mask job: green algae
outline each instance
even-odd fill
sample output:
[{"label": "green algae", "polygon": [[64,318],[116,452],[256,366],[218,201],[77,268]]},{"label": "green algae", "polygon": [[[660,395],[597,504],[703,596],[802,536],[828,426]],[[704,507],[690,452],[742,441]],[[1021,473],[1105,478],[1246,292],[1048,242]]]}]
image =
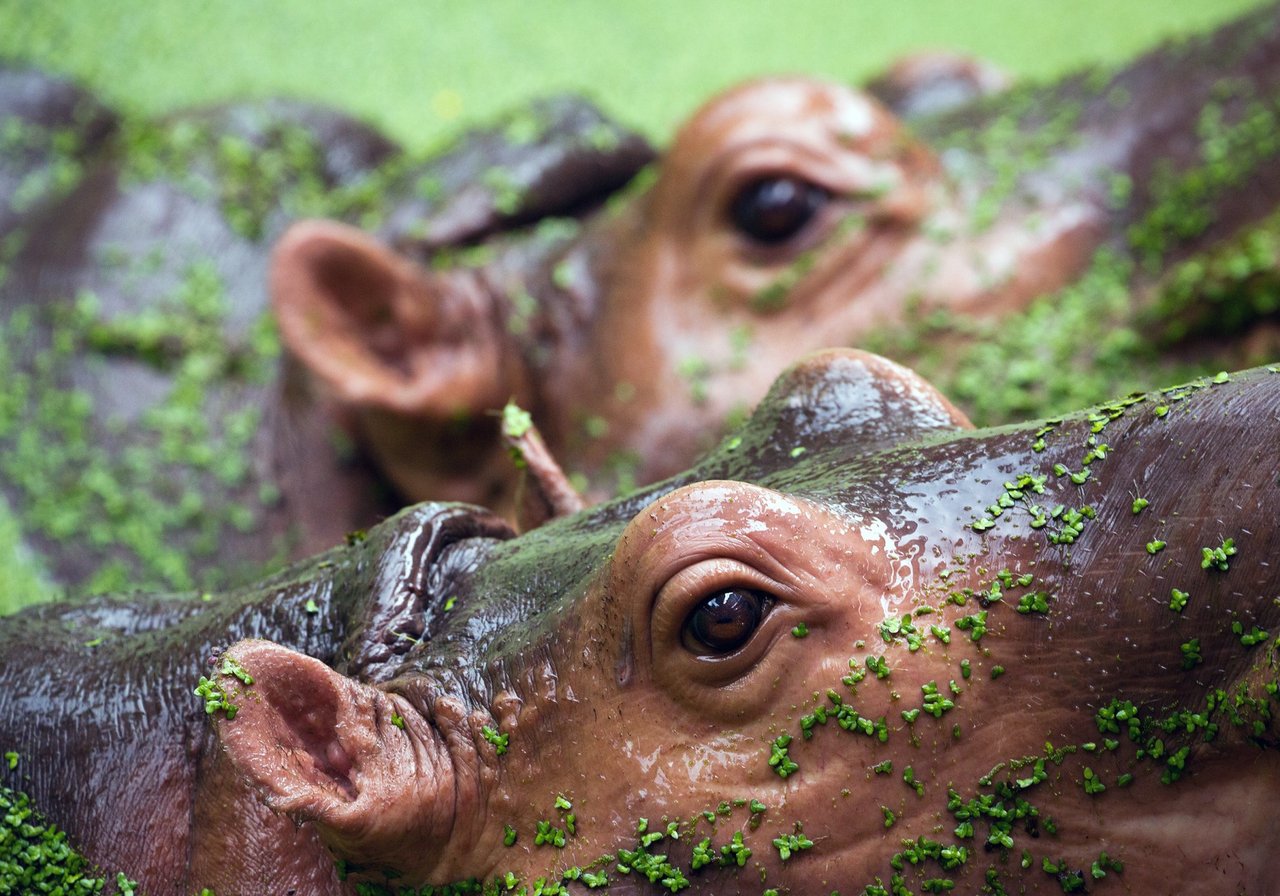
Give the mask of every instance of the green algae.
[{"label": "green algae", "polygon": [[[227,533],[252,530],[258,515],[248,501],[276,499],[271,482],[253,483],[249,448],[263,413],[255,401],[229,410],[213,404],[218,385],[231,381],[258,388],[273,376],[277,347],[270,327],[259,327],[247,345],[229,346],[224,337],[228,308],[217,277],[207,265],[193,265],[177,291],[134,314],[107,316],[91,293],[51,310],[52,321],[30,307],[13,310],[0,337],[0,373],[6,384],[0,398],[0,470],[9,481],[14,509],[28,535],[78,547],[84,559],[96,557],[96,569],[85,577],[85,591],[145,587],[173,590],[215,586],[235,571],[197,572],[201,557],[211,556]],[[109,362],[126,357],[169,378],[166,394],[133,419],[98,411],[90,386],[75,376],[76,369],[100,376]],[[47,331],[48,346],[30,364],[24,360],[30,340]],[[236,501],[226,498],[247,490],[251,493]]]},{"label": "green algae", "polygon": [[[997,424],[1092,404],[1108,396],[1191,377],[1218,367],[1245,367],[1268,361],[1276,345],[1252,345],[1240,338],[1254,325],[1280,314],[1280,218],[1274,212],[1231,233],[1220,233],[1219,209],[1280,159],[1280,102],[1252,95],[1248,87],[1227,79],[1215,87],[1215,99],[1201,110],[1196,129],[1198,161],[1178,169],[1159,161],[1142,197],[1110,171],[1114,206],[1131,208],[1139,215],[1119,240],[1101,248],[1079,280],[999,320],[962,317],[938,310],[924,315],[908,309],[909,324],[881,329],[862,344],[918,370],[982,425]],[[1079,106],[1044,104],[1042,91],[1030,85],[989,101],[998,114],[982,127],[928,135],[942,149],[963,150],[966,160],[955,176],[985,185],[970,227],[981,231],[1005,205],[1018,200],[1021,174],[1043,169],[1052,154],[1069,145]]]},{"label": "green algae", "polygon": [[[121,290],[130,310],[109,309],[90,291],[32,306],[11,288],[5,299],[7,320],[0,335],[0,470],[9,481],[11,546],[0,561],[6,572],[0,591],[0,609],[6,612],[57,593],[32,556],[77,553],[74,591],[211,588],[272,570],[288,555],[287,532],[265,569],[204,567],[227,537],[253,533],[279,498],[279,486],[265,469],[256,468],[250,446],[263,419],[260,395],[275,375],[279,348],[273,322],[264,312],[247,331],[230,329],[234,311],[217,273],[216,260],[196,250],[174,261],[158,242],[146,255],[108,245],[97,248],[108,290]],[[215,112],[156,122],[125,116],[115,135],[97,150],[103,159],[116,159],[124,192],[162,181],[201,201],[214,201],[230,231],[251,243],[266,243],[289,218],[327,215],[376,226],[409,161],[403,155],[354,178],[334,184],[315,133],[264,108],[233,110],[230,129]],[[35,126],[5,123],[0,148],[11,154],[46,148],[61,172],[53,190],[27,190],[41,201],[63,194],[83,174],[75,132],[45,133]],[[127,372],[146,393],[163,392],[137,415],[102,406],[91,384],[110,370]],[[0,248],[0,265],[7,265],[22,247],[26,234],[15,230]],[[168,275],[182,281],[162,295],[151,283]]]},{"label": "green algae", "polygon": [[184,117],[171,121],[154,121],[126,116],[121,126],[122,178],[126,184],[171,180],[197,199],[213,199],[233,232],[255,243],[269,236],[269,223],[275,215],[284,219],[327,216],[355,221],[370,230],[380,223],[394,186],[398,185],[411,161],[404,156],[394,156],[382,165],[347,183],[335,183],[325,170],[324,147],[316,134],[299,123],[271,119],[269,109],[246,110],[257,130],[251,136],[226,132],[226,125],[213,117]]},{"label": "green algae", "polygon": [[[1053,856],[1057,825],[1037,806],[1039,789],[1071,773],[1084,792],[1095,799],[1109,799],[1108,789],[1128,787],[1145,766],[1166,786],[1180,781],[1195,756],[1195,744],[1214,740],[1224,728],[1233,727],[1264,746],[1280,699],[1280,680],[1275,679],[1278,644],[1269,643],[1262,658],[1253,661],[1250,679],[1261,673],[1263,681],[1246,680],[1227,688],[1212,688],[1183,707],[1156,711],[1142,709],[1122,695],[1100,705],[1094,718],[1102,740],[1101,753],[1115,754],[1118,762],[1105,768],[1082,759],[1085,754],[1099,754],[1099,744],[1091,741],[1057,747],[1045,745],[1045,754],[1004,761],[978,781],[978,789],[968,796],[951,786],[947,807],[956,821],[955,840],[922,838],[902,841],[905,848],[891,856],[889,882],[876,876],[862,892],[900,894],[949,889],[947,877],[927,877],[933,866],[945,873],[961,868],[971,857],[966,842],[985,836],[985,849],[1006,856],[999,864],[1007,868],[1013,852],[1022,847],[1022,870],[1039,868],[1056,879],[1065,892],[1083,891],[1085,881],[1123,874],[1124,862],[1102,854],[1091,866],[1073,867]],[[1046,592],[1028,590],[1014,607],[1008,593],[1014,587],[1032,588],[1033,576],[1002,569],[988,587],[952,591],[944,602],[963,605],[978,597],[993,614],[1007,602],[1016,611],[1053,615],[1053,604]],[[1217,376],[1145,397],[1132,395],[1079,417],[1087,425],[1084,447],[1100,465],[1110,453],[1097,454],[1099,432],[1140,404],[1175,394],[1184,396],[1226,380]],[[935,681],[924,684],[925,706],[902,711],[914,744],[928,714],[940,720],[945,712],[960,705],[962,691],[952,683],[951,696],[944,698]],[[1261,626],[1234,619],[1227,629],[1243,650],[1257,650],[1270,636]],[[1234,539],[1225,538],[1219,546],[1200,549],[1204,567],[1227,573],[1227,559],[1238,551]],[[920,648],[906,637],[901,616],[889,616],[880,627],[885,642],[913,651]],[[1029,501],[1048,478],[1026,474],[1004,484],[1005,493]],[[1200,638],[1192,637],[1180,646],[1185,670],[1202,663]],[[827,718],[822,713],[802,717],[800,724],[806,742]],[[993,868],[986,871],[989,892],[1005,892],[1002,879],[1009,871]],[[1051,421],[1036,434],[1038,439],[1057,437],[1061,421]],[[911,787],[921,783],[921,775],[904,771],[903,780]],[[1001,625],[983,609],[982,629]],[[845,701],[832,698],[848,715],[858,715]],[[1064,766],[1063,773],[1051,774],[1048,763]],[[940,647],[952,643],[933,632]],[[866,677],[843,680],[851,688]],[[886,813],[885,826],[900,820]],[[1126,749],[1119,738],[1126,734],[1131,746]],[[891,739],[902,732],[887,731]],[[906,618],[921,614],[915,609]]]},{"label": "green algae", "polygon": [[1043,169],[1054,155],[1079,144],[1081,138],[1076,129],[1085,108],[1079,97],[1066,98],[1074,85],[1087,76],[1077,76],[1066,82],[1057,101],[1046,103],[1043,86],[1036,84],[1024,84],[986,100],[976,114],[981,117],[983,108],[995,113],[981,127],[963,128],[930,135],[932,144],[942,153],[964,153],[963,170],[956,173],[967,181],[982,187],[965,225],[971,233],[980,233],[990,228],[1006,205],[1024,198],[1024,175]]},{"label": "green algae", "polygon": [[1280,155],[1280,104],[1269,98],[1250,97],[1235,122],[1229,122],[1222,101],[1239,88],[1235,82],[1226,81],[1219,85],[1220,100],[1206,105],[1201,111],[1197,126],[1202,162],[1184,171],[1174,171],[1167,162],[1158,162],[1150,188],[1153,208],[1130,228],[1127,237],[1148,270],[1156,271],[1176,248],[1199,237],[1218,222],[1218,209],[1231,191],[1238,190],[1267,166],[1273,166]]},{"label": "green algae", "polygon": [[1268,360],[1240,341],[1201,345],[1196,351],[1168,352],[1173,339],[1216,336],[1216,329],[1194,323],[1213,318],[1212,307],[1232,308],[1234,334],[1270,314],[1280,292],[1273,290],[1274,272],[1264,284],[1259,278],[1266,256],[1259,248],[1273,246],[1277,231],[1273,219],[1240,235],[1239,244],[1247,248],[1247,264],[1238,262],[1242,255],[1222,248],[1198,282],[1213,282],[1208,307],[1180,315],[1181,325],[1170,324],[1160,342],[1152,340],[1152,308],[1193,307],[1190,272],[1205,272],[1204,262],[1189,261],[1176,270],[1167,289],[1144,287],[1134,257],[1113,248],[1101,249],[1081,279],[1057,292],[1034,301],[1024,310],[996,320],[963,317],[938,311],[899,327],[878,329],[863,342],[863,347],[888,356],[918,371],[965,410],[977,426],[993,425],[1066,411],[1095,403],[1110,395],[1154,388],[1164,382],[1186,380],[1227,367],[1238,368]]},{"label": "green algae", "polygon": [[28,211],[40,204],[66,195],[79,181],[83,173],[84,132],[78,125],[54,128],[12,116],[0,123],[0,161],[39,158],[39,164],[31,165],[8,198],[9,210],[18,213]]},{"label": "green algae", "polygon": [[[114,893],[120,896],[134,896],[136,884],[122,873],[110,874],[92,865],[72,847],[65,832],[42,816],[26,794],[0,781],[0,892],[33,896],[95,896]],[[9,771],[13,771],[20,765],[17,754],[7,753]]]}]

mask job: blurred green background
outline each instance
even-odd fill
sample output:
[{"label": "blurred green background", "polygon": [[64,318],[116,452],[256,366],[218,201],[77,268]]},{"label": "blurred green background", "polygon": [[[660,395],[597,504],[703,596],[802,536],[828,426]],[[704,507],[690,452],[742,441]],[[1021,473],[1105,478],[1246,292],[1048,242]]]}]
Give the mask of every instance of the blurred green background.
[{"label": "blurred green background", "polygon": [[151,113],[224,99],[276,95],[323,100],[368,118],[414,149],[425,149],[462,126],[491,117],[529,97],[565,89],[585,90],[617,118],[661,140],[712,91],[751,75],[768,72],[801,72],[848,80],[862,80],[908,50],[936,47],[967,50],[1028,78],[1045,78],[1088,63],[1123,59],[1176,32],[1201,30],[1257,4],[1257,0],[1076,0],[1070,4],[1040,0],[801,0],[785,5],[759,0],[594,0],[443,2],[396,2],[392,0],[148,0],[0,0],[0,56],[24,58],[84,79],[114,104]]},{"label": "blurred green background", "polygon": [[[489,0],[482,2],[394,2],[390,0],[147,0],[0,0],[0,57],[27,61],[81,79],[113,106],[143,116],[224,100],[281,95],[323,101],[366,118],[415,151],[429,150],[470,125],[481,123],[535,96],[570,89],[591,95],[611,116],[662,143],[691,111],[716,90],[750,76],[770,72],[798,72],[860,82],[912,49],[961,49],[995,62],[1020,78],[1044,80],[1091,63],[1119,62],[1175,34],[1206,30],[1258,4],[1258,0],[1167,0],[1159,5],[1133,0],[1079,0],[1068,4],[1026,0],[798,0],[781,16],[776,3],[759,0],[656,0],[649,2]],[[51,595],[36,561],[23,553],[21,532],[0,503],[0,614],[12,609],[17,595]]]}]

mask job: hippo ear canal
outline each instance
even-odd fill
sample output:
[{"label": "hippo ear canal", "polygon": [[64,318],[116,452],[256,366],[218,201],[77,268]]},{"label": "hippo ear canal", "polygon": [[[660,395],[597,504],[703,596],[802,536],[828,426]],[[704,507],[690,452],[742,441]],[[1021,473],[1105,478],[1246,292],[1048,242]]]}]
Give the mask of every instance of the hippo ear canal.
[{"label": "hippo ear canal", "polygon": [[791,240],[804,231],[832,199],[832,193],[824,187],[791,174],[778,173],[758,177],[743,184],[732,196],[727,207],[727,216],[735,230],[754,242],[766,246],[776,246]]}]

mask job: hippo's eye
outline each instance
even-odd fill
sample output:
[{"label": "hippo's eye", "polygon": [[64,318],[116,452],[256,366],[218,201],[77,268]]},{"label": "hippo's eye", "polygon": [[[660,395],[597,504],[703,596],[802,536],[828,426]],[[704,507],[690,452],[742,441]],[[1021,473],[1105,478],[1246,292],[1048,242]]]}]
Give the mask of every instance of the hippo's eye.
[{"label": "hippo's eye", "polygon": [[686,620],[683,634],[686,647],[697,654],[726,654],[734,652],[747,643],[758,627],[772,599],[768,594],[754,589],[734,588],[715,592],[695,607]]},{"label": "hippo's eye", "polygon": [[773,245],[789,240],[801,231],[831,198],[831,193],[818,185],[796,177],[781,175],[771,175],[748,182],[735,196],[729,208],[729,215],[733,224],[739,231],[757,242]]}]

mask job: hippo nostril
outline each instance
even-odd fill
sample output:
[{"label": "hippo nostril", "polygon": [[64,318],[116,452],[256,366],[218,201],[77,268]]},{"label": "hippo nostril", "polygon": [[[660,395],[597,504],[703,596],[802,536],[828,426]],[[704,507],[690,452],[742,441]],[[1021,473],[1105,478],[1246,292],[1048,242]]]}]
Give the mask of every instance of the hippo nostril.
[{"label": "hippo nostril", "polygon": [[789,240],[802,231],[831,198],[831,193],[824,188],[806,180],[792,176],[777,174],[763,177],[750,181],[735,194],[728,208],[729,217],[736,229],[754,241],[768,245],[775,245]]},{"label": "hippo nostril", "polygon": [[773,600],[767,593],[754,589],[733,588],[715,592],[696,606],[687,619],[684,628],[684,640],[687,648],[698,654],[726,654],[737,650],[746,644],[755,632]]}]

